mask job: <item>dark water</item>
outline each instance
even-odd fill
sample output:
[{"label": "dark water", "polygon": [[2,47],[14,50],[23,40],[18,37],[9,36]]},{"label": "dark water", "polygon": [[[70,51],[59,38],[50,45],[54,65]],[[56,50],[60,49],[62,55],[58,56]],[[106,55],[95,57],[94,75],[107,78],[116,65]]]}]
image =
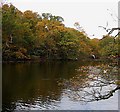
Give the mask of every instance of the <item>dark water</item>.
[{"label": "dark water", "polygon": [[[63,110],[71,109],[76,110],[100,110],[98,109],[105,110],[117,110],[118,108],[118,91],[115,91],[110,97],[106,97],[108,96],[110,91],[115,89],[118,85],[117,84],[118,74],[117,76],[118,71],[118,67],[116,63],[95,62],[81,62],[73,61],[65,62],[54,61],[50,62],[39,63],[37,62],[15,63],[4,63],[3,66],[3,106],[3,111],[27,110],[43,110],[47,109],[54,110],[52,109]],[[97,99],[93,96],[100,96],[101,93],[105,98],[101,97]]]}]

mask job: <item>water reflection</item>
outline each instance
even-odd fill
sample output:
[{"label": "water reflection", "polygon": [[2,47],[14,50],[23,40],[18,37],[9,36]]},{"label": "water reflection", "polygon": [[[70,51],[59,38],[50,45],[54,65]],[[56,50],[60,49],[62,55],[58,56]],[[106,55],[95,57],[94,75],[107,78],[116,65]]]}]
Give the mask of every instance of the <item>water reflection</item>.
[{"label": "water reflection", "polygon": [[34,105],[35,102],[40,100],[41,102],[41,107],[42,109],[42,105],[44,109],[44,104],[47,105],[46,108],[50,105],[51,101],[59,101],[60,99],[62,88],[62,86],[58,86],[58,80],[67,79],[68,79],[74,75],[74,70],[78,65],[79,64],[68,62],[69,63],[63,62],[48,62],[44,63],[20,63],[14,64],[16,63],[7,64],[3,64],[3,109],[8,109],[12,110],[16,109],[19,105],[20,104],[23,106],[18,108],[22,108],[27,106],[24,105],[26,104]]},{"label": "water reflection", "polygon": [[[78,99],[83,100],[82,98],[87,101],[91,100],[89,94],[87,94],[90,92],[96,92],[94,91],[99,89],[98,88],[94,90],[89,89],[94,86],[98,86],[98,82],[96,82],[96,78],[106,82],[104,87],[108,87],[109,84],[110,86],[111,90],[116,87],[117,87],[118,81],[118,73],[117,75],[118,70],[117,65],[113,65],[113,67],[110,65],[99,62],[56,62],[34,63],[15,63],[3,64],[3,109],[4,111],[25,110],[29,110],[50,109],[60,109],[61,107],[60,105],[64,105],[66,101],[62,102],[64,97],[69,99],[72,100],[77,101]],[[99,82],[99,86],[102,92],[105,88],[101,87],[102,82]],[[65,108],[62,107],[62,109],[67,109]],[[83,92],[87,91],[88,93]],[[97,93],[98,95],[98,90]],[[87,96],[89,97],[84,97]]]},{"label": "water reflection", "polygon": [[69,80],[65,80],[61,83],[59,84],[63,84],[65,88],[65,89],[64,93],[71,99],[74,101],[92,102],[95,101],[104,100],[110,98],[119,88],[120,90],[120,83],[118,71],[118,64],[114,63],[110,64],[112,65],[106,64],[102,64],[95,66],[81,66],[78,70],[77,68],[78,74],[74,77],[70,78]]}]

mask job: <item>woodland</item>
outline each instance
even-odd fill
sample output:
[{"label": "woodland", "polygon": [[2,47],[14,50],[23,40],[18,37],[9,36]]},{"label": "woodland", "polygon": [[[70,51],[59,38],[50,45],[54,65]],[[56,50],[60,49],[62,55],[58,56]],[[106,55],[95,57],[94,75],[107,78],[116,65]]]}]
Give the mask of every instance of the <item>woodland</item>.
[{"label": "woodland", "polygon": [[11,4],[3,4],[1,8],[2,14],[2,53],[3,61],[17,61],[38,60],[49,60],[47,59],[54,60],[74,60],[93,59],[91,58],[99,59],[104,58],[111,59],[115,59],[119,58],[120,54],[119,53],[119,48],[120,46],[118,42],[119,42],[119,37],[118,35],[114,36],[110,36],[113,30],[118,30],[118,28],[114,29],[113,27],[108,33],[108,34],[103,36],[101,40],[97,38],[91,39],[77,21],[74,23],[75,29],[74,28],[66,27],[63,22],[64,22],[64,18],[60,16],[53,15],[50,13],[43,13],[39,14],[30,10],[26,10],[25,12],[21,12],[21,11]]}]

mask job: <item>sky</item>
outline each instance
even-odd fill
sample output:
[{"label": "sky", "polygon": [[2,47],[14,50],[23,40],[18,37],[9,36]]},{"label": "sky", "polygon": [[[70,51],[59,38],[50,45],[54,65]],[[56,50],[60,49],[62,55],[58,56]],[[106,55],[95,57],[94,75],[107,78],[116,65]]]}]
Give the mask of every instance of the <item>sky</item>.
[{"label": "sky", "polygon": [[[99,38],[99,39],[103,37],[103,35],[107,34],[105,30],[102,28],[97,26],[103,26],[108,28],[117,27],[118,25],[117,19],[118,11],[118,1],[116,0],[98,0],[97,2],[94,0],[89,0],[89,2],[86,0],[82,1],[84,0],[56,0],[58,1],[52,0],[7,0],[8,2],[13,4],[14,5],[20,10],[23,12],[26,10],[31,10],[34,12],[38,12],[39,14],[44,13],[50,13],[53,15],[60,16],[64,18],[64,23],[66,27],[70,27],[75,28],[74,25],[75,22],[79,22],[80,26],[84,29],[90,38]],[[114,33],[113,34],[114,36]]]}]

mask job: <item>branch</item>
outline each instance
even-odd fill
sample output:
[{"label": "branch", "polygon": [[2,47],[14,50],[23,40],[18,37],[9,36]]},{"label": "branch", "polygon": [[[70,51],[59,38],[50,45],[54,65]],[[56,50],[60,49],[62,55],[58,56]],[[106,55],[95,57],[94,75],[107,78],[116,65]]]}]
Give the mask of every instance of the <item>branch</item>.
[{"label": "branch", "polygon": [[113,96],[113,92],[114,93],[118,90],[120,89],[120,86],[118,86],[113,90],[111,90],[108,94],[104,95],[100,95],[100,96],[95,98],[97,98],[97,102],[99,100],[111,98],[109,97]]},{"label": "branch", "polygon": [[[113,31],[118,30],[120,30],[119,26],[118,28],[112,28],[111,31],[107,34],[109,35],[113,33]],[[118,35],[118,34],[117,33],[117,35]]]}]

